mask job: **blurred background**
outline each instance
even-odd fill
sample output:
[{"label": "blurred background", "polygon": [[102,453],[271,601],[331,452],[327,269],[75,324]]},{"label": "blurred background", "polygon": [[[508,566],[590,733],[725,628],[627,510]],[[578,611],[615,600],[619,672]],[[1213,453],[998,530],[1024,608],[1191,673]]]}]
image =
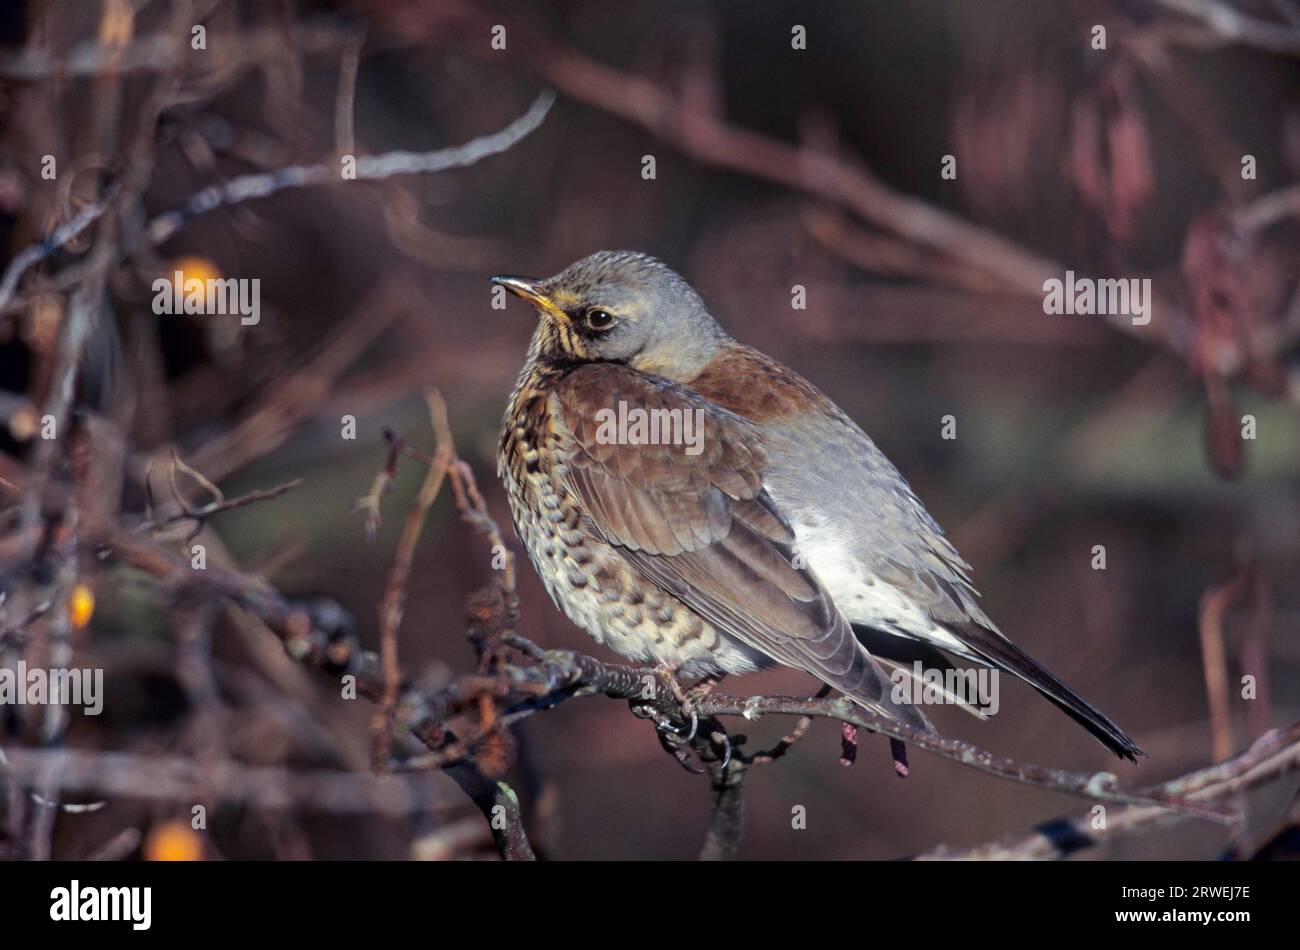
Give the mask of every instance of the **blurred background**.
[{"label": "blurred background", "polygon": [[[14,857],[393,858],[491,855],[481,817],[443,774],[370,775],[371,703],[340,700],[337,683],[293,663],[257,619],[224,603],[181,596],[82,543],[49,485],[80,483],[89,513],[137,531],[151,503],[167,514],[172,450],[232,498],[301,478],[285,495],[216,514],[199,535],[212,562],[262,578],[315,617],[378,647],[377,607],[422,468],[403,461],[372,544],[356,506],[386,462],[386,426],[425,452],[435,448],[422,390],[443,394],[456,446],[514,546],[494,463],[499,422],[533,327],[526,307],[491,308],[490,274],[547,275],[602,247],[656,254],[698,288],[727,330],[804,374],[846,410],[889,455],[970,563],[987,611],[1012,638],[1126,728],[1151,757],[1138,768],[1121,764],[1028,688],[1004,679],[1000,712],[986,723],[938,708],[940,731],[1021,760],[1155,783],[1241,750],[1267,729],[1300,720],[1300,168],[1300,6],[1288,0],[1219,3],[884,0],[880,2],[461,2],[457,0],[25,0],[0,11],[0,253],[6,263],[87,208],[109,202],[104,219],[21,274],[0,311],[0,408],[4,414],[3,664],[48,657],[63,642],[76,665],[105,669],[105,714],[52,724],[39,709],[4,709],[0,853]],[[842,768],[837,726],[820,721],[789,755],[750,777],[743,858],[890,859],[1021,830],[1084,804],[913,752],[909,779],[895,778],[884,739],[866,737],[856,766]],[[538,852],[555,859],[690,858],[699,851],[709,811],[708,781],[680,770],[623,702],[577,699],[521,723],[513,775]],[[491,574],[490,551],[443,494],[416,550],[399,648],[404,675],[434,685],[477,667],[464,635],[464,602]],[[456,170],[290,188],[189,218],[159,241],[147,225],[204,187],[299,164],[457,145],[507,127],[547,88],[559,96],[540,127],[505,151]],[[1251,796],[1245,832],[1193,822],[1084,853],[1083,858],[1210,857],[1249,850],[1287,818],[1294,778]],[[1079,275],[1151,279],[1158,297],[1151,325],[1043,313],[1043,278]],[[174,273],[261,280],[261,320],[154,314],[151,284]],[[60,460],[39,438],[41,416],[68,381],[67,346],[79,288],[92,299],[66,412],[94,449]],[[553,608],[525,559],[519,561],[520,632],[538,643],[612,659]],[[44,808],[26,793],[40,786],[42,745],[91,755],[52,784],[63,803],[104,803],[89,813]],[[728,692],[812,694],[810,678],[780,671],[726,682]],[[1202,15],[1224,7],[1249,28],[1231,39]],[[750,738],[777,739],[792,723],[769,720],[748,727]],[[158,539],[186,552],[188,524]],[[191,829],[193,803],[207,804],[207,831]],[[791,829],[793,806],[807,808],[807,830]],[[792,286],[806,287],[807,309],[791,309]],[[1241,699],[1241,677],[1254,676],[1256,699]],[[44,465],[45,495],[24,479]],[[191,503],[210,496],[182,476]]]}]

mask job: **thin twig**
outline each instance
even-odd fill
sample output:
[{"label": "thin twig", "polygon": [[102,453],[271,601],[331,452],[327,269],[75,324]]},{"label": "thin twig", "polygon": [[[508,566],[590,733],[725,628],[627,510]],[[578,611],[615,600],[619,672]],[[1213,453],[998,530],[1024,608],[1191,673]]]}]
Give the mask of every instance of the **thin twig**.
[{"label": "thin twig", "polygon": [[384,680],[381,708],[372,722],[372,760],[377,770],[384,768],[389,758],[395,710],[400,688],[400,671],[398,659],[398,636],[404,611],[407,586],[416,547],[430,508],[438,495],[449,466],[454,458],[454,449],[444,401],[438,391],[428,391],[425,396],[437,442],[437,448],[415,503],[407,515],[379,607],[381,658]]},{"label": "thin twig", "polygon": [[[265,489],[256,489],[232,499],[226,499],[216,486],[208,483],[215,497],[213,501],[196,507],[185,501],[176,486],[173,469],[171,479],[174,499],[181,510],[177,513],[161,519],[150,519],[141,523],[137,529],[142,533],[157,533],[175,525],[189,521],[195,525],[185,540],[187,544],[199,535],[210,518],[224,512],[275,499],[301,485],[305,479],[299,478]],[[195,471],[185,466],[191,473]]]},{"label": "thin twig", "polygon": [[1226,615],[1233,605],[1245,598],[1253,586],[1253,573],[1248,564],[1242,564],[1229,581],[1205,593],[1201,600],[1198,625],[1203,668],[1212,734],[1212,752],[1215,760],[1222,761],[1232,754],[1234,744],[1232,734],[1232,716],[1224,630]]},{"label": "thin twig", "polygon": [[[357,156],[351,178],[357,180],[381,180],[395,175],[435,173],[473,165],[485,158],[507,151],[541,125],[555,100],[554,92],[542,92],[525,113],[498,132],[472,140],[462,145],[428,152],[392,151],[373,156]],[[203,189],[190,196],[181,206],[152,219],[146,229],[150,242],[155,245],[165,242],[191,220],[218,208],[269,196],[285,190],[345,181],[339,164],[321,163],[286,167],[269,172],[244,175]]]}]

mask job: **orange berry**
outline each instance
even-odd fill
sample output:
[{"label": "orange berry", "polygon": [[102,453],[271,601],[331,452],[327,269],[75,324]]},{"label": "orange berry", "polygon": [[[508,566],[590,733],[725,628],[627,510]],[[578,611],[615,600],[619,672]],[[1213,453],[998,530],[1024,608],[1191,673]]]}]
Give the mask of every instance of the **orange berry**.
[{"label": "orange berry", "polygon": [[144,847],[144,858],[150,861],[195,861],[202,860],[203,852],[203,844],[200,836],[186,823],[179,821],[168,821],[154,827],[150,832]]},{"label": "orange berry", "polygon": [[89,623],[94,613],[95,601],[94,592],[86,585],[80,583],[74,586],[69,599],[69,611],[70,621],[73,629],[78,630],[84,629]]},{"label": "orange berry", "polygon": [[183,256],[170,262],[165,275],[168,279],[172,279],[176,271],[180,271],[182,275],[182,287],[191,280],[196,280],[204,282],[221,278],[221,273],[214,263],[207,258],[196,256]]}]

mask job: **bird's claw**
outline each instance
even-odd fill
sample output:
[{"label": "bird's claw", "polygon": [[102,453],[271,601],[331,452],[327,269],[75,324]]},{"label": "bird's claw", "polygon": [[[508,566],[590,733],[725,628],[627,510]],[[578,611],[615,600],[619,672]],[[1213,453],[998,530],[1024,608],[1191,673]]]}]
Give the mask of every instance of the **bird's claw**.
[{"label": "bird's claw", "polygon": [[705,774],[706,770],[699,768],[692,763],[686,747],[682,744],[676,741],[676,734],[662,730],[656,729],[656,734],[662,746],[678,763],[683,769],[692,774]]},{"label": "bird's claw", "polygon": [[725,774],[728,767],[732,759],[733,751],[732,744],[729,737],[725,731],[720,731],[712,734],[711,738],[716,742],[720,740],[724,748],[723,757],[719,769],[720,773]]},{"label": "bird's claw", "polygon": [[691,725],[687,734],[683,737],[683,741],[689,743],[694,739],[698,731],[699,719],[698,714],[692,705],[688,708],[691,718]]},{"label": "bird's claw", "polygon": [[[696,767],[691,763],[687,747],[698,737],[700,720],[698,712],[689,701],[684,704],[684,711],[690,714],[690,726],[686,731],[676,726],[671,718],[650,704],[634,704],[632,708],[635,715],[649,720],[654,724],[656,735],[661,745],[684,769],[693,774],[707,774],[707,770]],[[724,771],[732,759],[732,745],[725,731],[717,731],[710,736],[712,742],[722,744],[724,750],[721,767]]]},{"label": "bird's claw", "polygon": [[698,728],[698,715],[693,708],[688,708],[691,718],[690,728],[683,734],[682,730],[675,726],[670,718],[652,705],[644,704],[634,706],[634,713],[653,722],[658,732],[663,733],[670,733],[683,742],[690,742],[695,738]]}]

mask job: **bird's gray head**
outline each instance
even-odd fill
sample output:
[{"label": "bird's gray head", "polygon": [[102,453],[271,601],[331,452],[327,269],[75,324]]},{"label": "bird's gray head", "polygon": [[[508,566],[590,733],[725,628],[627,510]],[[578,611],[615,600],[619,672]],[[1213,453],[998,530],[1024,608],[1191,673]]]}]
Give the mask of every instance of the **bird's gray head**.
[{"label": "bird's gray head", "polygon": [[694,377],[730,339],[709,313],[698,293],[682,278],[654,257],[631,251],[600,251],[576,262],[550,278],[539,279],[510,276],[493,277],[492,281],[533,304],[541,318],[533,344],[537,356],[558,360],[623,362],[638,370],[684,381]]}]

